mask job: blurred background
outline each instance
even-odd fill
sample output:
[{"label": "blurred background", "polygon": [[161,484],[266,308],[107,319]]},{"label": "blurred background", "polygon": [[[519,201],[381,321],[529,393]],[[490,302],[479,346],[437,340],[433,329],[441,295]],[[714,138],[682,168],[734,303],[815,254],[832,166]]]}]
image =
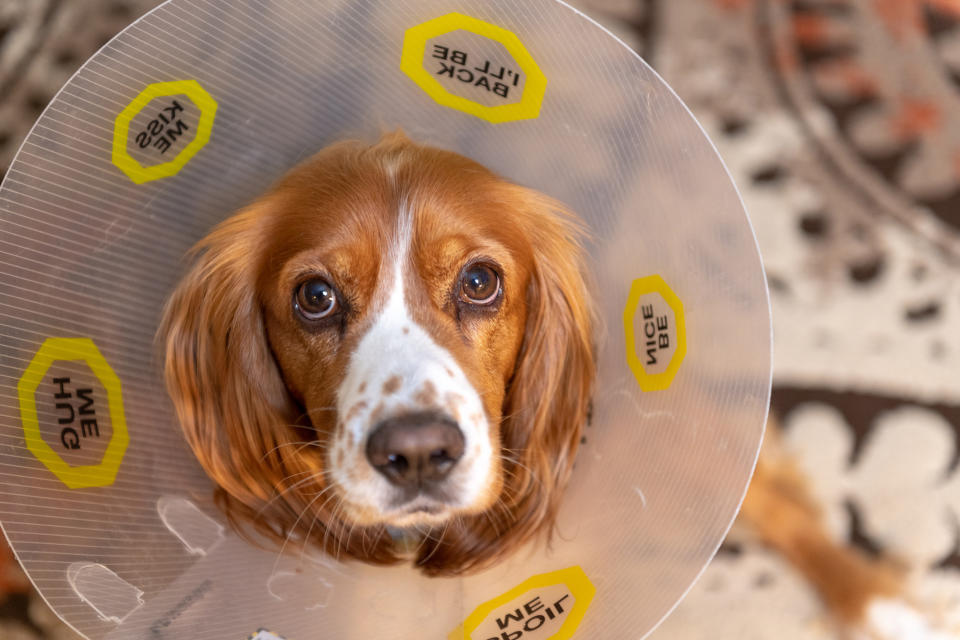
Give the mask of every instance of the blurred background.
[{"label": "blurred background", "polygon": [[[691,108],[717,146],[742,193],[763,253],[772,298],[775,354],[773,409],[782,428],[782,442],[808,477],[832,537],[869,555],[893,558],[908,571],[912,593],[921,607],[951,625],[960,625],[960,219],[960,0],[578,0],[575,5],[607,26],[651,63]],[[0,0],[0,176],[46,103],[84,61],[127,24],[159,3],[155,0]],[[683,603],[652,636],[655,640],[714,638],[808,640],[838,638],[814,592],[786,563],[737,527]],[[4,640],[77,639],[44,605],[0,541],[0,637]]]}]

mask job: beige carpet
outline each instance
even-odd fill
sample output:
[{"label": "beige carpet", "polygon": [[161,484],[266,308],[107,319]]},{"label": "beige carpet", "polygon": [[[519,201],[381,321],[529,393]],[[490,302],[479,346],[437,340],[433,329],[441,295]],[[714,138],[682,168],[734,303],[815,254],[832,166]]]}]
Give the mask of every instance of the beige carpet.
[{"label": "beige carpet", "polygon": [[[584,0],[578,4],[604,22],[653,64],[689,105],[717,145],[742,193],[755,225],[771,287],[775,334],[775,410],[784,417],[785,441],[811,477],[833,535],[870,553],[892,554],[910,569],[916,601],[933,619],[960,628],[960,294],[960,0]],[[0,172],[6,167],[38,113],[79,64],[125,24],[154,5],[155,0],[0,0]],[[838,637],[808,587],[783,563],[737,531],[673,615],[652,636],[657,639],[732,638],[822,639]],[[74,638],[25,587],[9,562],[0,561],[0,588],[12,592],[0,604],[0,639]]]}]

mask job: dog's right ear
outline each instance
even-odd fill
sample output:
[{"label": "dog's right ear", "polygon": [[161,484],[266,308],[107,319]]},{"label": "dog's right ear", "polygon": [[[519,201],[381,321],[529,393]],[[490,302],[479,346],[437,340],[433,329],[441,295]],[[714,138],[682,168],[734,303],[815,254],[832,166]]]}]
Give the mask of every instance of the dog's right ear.
[{"label": "dog's right ear", "polygon": [[271,499],[274,475],[285,476],[279,458],[263,454],[274,450],[290,437],[287,425],[297,417],[269,348],[256,289],[256,274],[260,224],[266,205],[260,203],[224,221],[193,249],[194,263],[167,302],[157,335],[163,354],[165,381],[184,435],[207,474],[233,499],[250,509]]}]

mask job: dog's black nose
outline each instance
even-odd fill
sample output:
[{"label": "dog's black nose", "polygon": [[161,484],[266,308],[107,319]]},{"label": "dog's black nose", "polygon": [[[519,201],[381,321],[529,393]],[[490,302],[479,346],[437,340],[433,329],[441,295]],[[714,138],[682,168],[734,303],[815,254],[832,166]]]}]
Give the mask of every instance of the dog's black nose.
[{"label": "dog's black nose", "polygon": [[367,443],[366,455],[371,465],[394,485],[406,489],[424,488],[442,481],[449,473],[464,453],[464,437],[457,424],[451,420],[433,413],[411,413],[384,420],[375,427]]}]

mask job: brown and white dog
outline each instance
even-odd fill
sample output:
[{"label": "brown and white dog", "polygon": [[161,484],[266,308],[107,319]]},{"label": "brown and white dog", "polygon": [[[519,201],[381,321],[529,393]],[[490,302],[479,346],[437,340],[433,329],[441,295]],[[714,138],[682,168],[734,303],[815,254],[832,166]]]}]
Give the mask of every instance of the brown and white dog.
[{"label": "brown and white dog", "polygon": [[335,555],[384,565],[405,559],[404,540],[417,539],[412,562],[429,574],[455,574],[485,566],[540,534],[549,533],[580,441],[594,378],[590,292],[584,278],[580,224],[558,202],[503,179],[461,155],[414,144],[401,134],[390,134],[373,146],[350,141],[333,145],[291,171],[261,199],[215,228],[195,249],[195,262],[167,303],[159,334],[165,353],[165,378],[181,427],[202,466],[217,485],[220,503],[235,524],[249,523],[277,539],[318,546]]}]

